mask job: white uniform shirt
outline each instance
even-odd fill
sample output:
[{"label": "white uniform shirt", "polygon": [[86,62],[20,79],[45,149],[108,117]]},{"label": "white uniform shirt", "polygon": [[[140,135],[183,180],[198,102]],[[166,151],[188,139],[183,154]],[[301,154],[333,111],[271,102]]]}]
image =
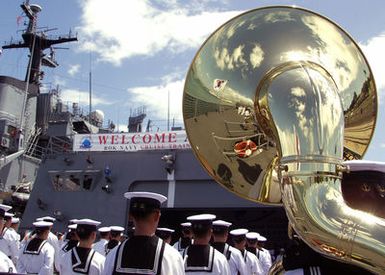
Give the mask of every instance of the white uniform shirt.
[{"label": "white uniform shirt", "polygon": [[250,275],[264,274],[260,263],[256,255],[246,250],[245,249],[243,256],[248,271]]},{"label": "white uniform shirt", "polygon": [[[182,257],[183,257],[184,252],[185,250],[186,249],[181,247],[181,243],[182,239],[180,238],[177,242],[173,244],[173,247],[179,252]],[[193,240],[190,242],[193,243]]]},{"label": "white uniform shirt", "polygon": [[53,247],[47,241],[43,241],[38,250],[33,254],[27,251],[28,245],[34,239],[30,239],[26,244],[23,250],[20,250],[18,262],[16,268],[19,273],[33,273],[41,275],[53,275],[54,255],[55,252]]},{"label": "white uniform shirt", "polygon": [[108,242],[108,240],[104,239],[100,239],[98,242],[94,243],[93,248],[96,251],[100,254],[104,256],[106,256],[106,246]]},{"label": "white uniform shirt", "polygon": [[[180,253],[173,248],[169,244],[165,243],[162,260],[161,267],[161,275],[176,275],[185,274],[184,270],[183,261]],[[127,240],[111,250],[107,255],[105,263],[104,272],[105,275],[110,275],[113,273],[116,259],[118,256],[118,261],[121,256],[119,252],[123,250],[118,248],[122,247],[125,244]],[[156,274],[151,272],[143,273],[139,273],[140,270],[134,270],[130,269],[129,272],[132,274]]]},{"label": "white uniform shirt", "polygon": [[226,258],[222,253],[210,246],[208,266],[204,266],[200,267],[196,266],[188,266],[188,251],[191,247],[192,246],[188,247],[187,247],[184,253],[184,258],[185,274],[188,275],[205,275],[209,274],[222,275],[231,275],[230,270],[229,264]]},{"label": "white uniform shirt", "polygon": [[9,273],[17,273],[15,266],[13,263],[4,253],[0,252],[0,272]]},{"label": "white uniform shirt", "polygon": [[[71,250],[66,253],[62,255],[60,262],[60,274],[63,275],[84,274],[93,275],[101,275],[104,269],[105,257],[92,249],[88,256],[87,260],[84,266],[80,267],[81,263],[76,248],[72,248]],[[74,255],[78,262],[73,264],[72,260],[72,254]],[[73,270],[78,268],[78,272]]]},{"label": "white uniform shirt", "polygon": [[11,257],[12,261],[15,263],[17,263],[20,245],[20,237],[17,233],[13,228],[5,228],[3,232],[2,236],[0,240],[0,251],[1,251],[9,257]]},{"label": "white uniform shirt", "polygon": [[54,248],[55,254],[54,262],[55,266],[56,269],[59,270],[58,268],[59,268],[60,255],[59,251],[60,251],[59,241],[56,235],[51,232],[50,231],[47,240],[50,245]]},{"label": "white uniform shirt", "polygon": [[257,247],[256,254],[257,258],[258,258],[262,268],[264,274],[268,274],[268,272],[272,264],[272,260],[269,251],[263,248],[259,249]]},{"label": "white uniform shirt", "polygon": [[245,262],[241,253],[239,250],[231,246],[229,246],[229,249],[231,253],[231,257],[229,261],[230,271],[232,275],[249,275]]}]

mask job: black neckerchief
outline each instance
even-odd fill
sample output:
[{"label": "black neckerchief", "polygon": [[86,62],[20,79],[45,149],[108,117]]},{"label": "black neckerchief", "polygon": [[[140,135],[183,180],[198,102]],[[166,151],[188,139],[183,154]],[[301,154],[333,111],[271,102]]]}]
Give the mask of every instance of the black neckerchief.
[{"label": "black neckerchief", "polygon": [[72,270],[76,273],[88,274],[91,265],[92,259],[95,253],[94,249],[88,248],[78,247],[74,247],[71,251]]},{"label": "black neckerchief", "polygon": [[66,245],[61,249],[66,252],[70,251],[70,250],[78,245],[78,241],[76,240],[69,240]]},{"label": "black neckerchief", "polygon": [[118,245],[119,245],[119,241],[114,239],[110,240],[105,246],[105,251],[106,255],[114,248]]},{"label": "black neckerchief", "polygon": [[190,238],[188,237],[181,237],[180,242],[180,249],[178,250],[182,250],[184,249],[190,245],[191,245],[192,242]]},{"label": "black neckerchief", "polygon": [[185,271],[196,272],[201,271],[208,272],[212,272],[214,263],[214,256],[215,252],[214,248],[209,245],[194,245],[194,244],[188,247],[187,247],[184,253],[184,255],[188,257],[185,261]]},{"label": "black neckerchief", "polygon": [[231,256],[231,252],[227,243],[221,242],[214,242],[212,245],[213,247],[224,255],[226,256],[227,260],[229,260]]},{"label": "black neckerchief", "polygon": [[246,250],[255,255],[257,255],[257,250],[259,250],[253,247],[246,247]]},{"label": "black neckerchief", "polygon": [[38,238],[32,238],[27,244],[24,249],[23,254],[28,254],[39,255],[43,247],[47,242],[46,240]]},{"label": "black neckerchief", "polygon": [[165,247],[165,242],[155,235],[153,236],[134,236],[124,242],[118,247],[115,259],[114,271],[113,274],[132,274],[155,275],[160,275],[161,271],[163,255]]}]

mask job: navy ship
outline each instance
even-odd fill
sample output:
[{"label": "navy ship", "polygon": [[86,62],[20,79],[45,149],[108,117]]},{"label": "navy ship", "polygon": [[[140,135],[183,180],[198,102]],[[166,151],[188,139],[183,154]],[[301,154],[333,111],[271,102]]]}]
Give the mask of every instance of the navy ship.
[{"label": "navy ship", "polygon": [[[67,110],[60,100],[57,89],[46,93],[40,93],[40,65],[57,66],[56,62],[43,52],[54,44],[75,41],[76,37],[69,35],[54,40],[36,32],[36,21],[32,20],[41,9],[38,5],[30,5],[26,3],[20,6],[31,21],[23,36],[23,42],[3,46],[3,49],[26,47],[30,49],[31,55],[30,68],[24,81],[9,77],[0,76],[0,136],[2,140],[1,151],[4,155],[1,166],[0,178],[4,186],[4,192],[8,187],[10,196],[4,201],[12,204],[22,215],[21,229],[28,229],[36,218],[43,216],[54,216],[57,220],[54,226],[54,231],[65,231],[70,219],[85,217],[102,221],[104,225],[119,225],[128,227],[128,204],[122,193],[129,191],[148,191],[161,193],[168,197],[167,204],[163,210],[160,226],[178,229],[188,215],[204,212],[216,214],[218,218],[231,221],[235,227],[240,226],[257,231],[268,238],[269,248],[282,247],[287,237],[287,219],[283,208],[279,206],[265,206],[242,198],[218,185],[207,173],[196,159],[188,141],[185,130],[179,127],[151,132],[149,127],[142,127],[146,113],[145,108],[138,107],[128,118],[128,133],[116,132],[113,124],[104,127],[102,111],[94,111],[85,116],[80,116],[78,104],[74,103],[72,110]],[[257,178],[252,178],[255,168],[242,165],[243,172],[247,172],[247,182],[255,182]],[[220,178],[231,177],[230,172],[224,165],[217,170]],[[25,193],[24,199],[18,199],[16,193]],[[26,102],[22,109],[18,102]]]}]

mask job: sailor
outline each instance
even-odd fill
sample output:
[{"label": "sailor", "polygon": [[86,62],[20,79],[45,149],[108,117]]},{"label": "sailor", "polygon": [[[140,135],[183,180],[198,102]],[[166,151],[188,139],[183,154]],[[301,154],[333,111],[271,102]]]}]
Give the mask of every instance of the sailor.
[{"label": "sailor", "polygon": [[13,262],[15,265],[17,262],[20,245],[20,238],[16,231],[12,228],[11,227],[13,214],[8,212],[5,212],[4,217],[5,223],[4,227],[0,236],[0,251],[1,251],[9,257]]},{"label": "sailor", "polygon": [[175,230],[167,228],[157,228],[156,233],[156,235],[170,245],[172,237],[172,232],[173,234]]},{"label": "sailor", "polygon": [[98,231],[100,235],[100,240],[97,242],[93,244],[93,249],[99,253],[104,256],[106,255],[106,246],[110,239],[110,231],[111,231],[110,227],[102,227],[98,229]]},{"label": "sailor", "polygon": [[161,194],[146,192],[128,192],[123,195],[130,200],[129,214],[135,225],[134,235],[112,250],[107,256],[105,264],[105,270],[104,274],[108,275],[115,274],[136,274],[169,275],[177,275],[184,274],[183,263],[181,255],[169,245],[155,235],[155,232],[161,215],[160,210],[161,205],[167,198]]},{"label": "sailor", "polygon": [[186,219],[191,222],[194,241],[194,243],[187,247],[184,252],[184,256],[185,270],[186,274],[197,275],[211,274],[224,275],[230,275],[230,268],[226,257],[209,244],[212,232],[212,223],[216,216],[211,214],[202,214],[190,216]]},{"label": "sailor", "polygon": [[246,235],[249,231],[246,229],[237,229],[230,231],[234,245],[234,247],[238,249],[242,254],[244,260],[249,274],[255,275],[256,274],[264,274],[260,263],[257,257],[252,253],[246,250]]},{"label": "sailor", "polygon": [[231,223],[221,220],[217,220],[213,222],[213,241],[212,246],[220,252],[225,255],[228,261],[230,269],[230,273],[233,275],[249,275],[246,269],[246,265],[243,259],[241,252],[237,249],[233,247],[226,243],[228,236],[229,228],[231,225]]},{"label": "sailor", "polygon": [[76,233],[77,224],[71,224],[69,225],[68,226],[68,231],[66,235],[67,241],[63,245],[60,250],[59,256],[59,260],[62,256],[62,255],[66,253],[72,249],[72,248],[77,246],[79,242],[79,239]]},{"label": "sailor", "polygon": [[[0,252],[0,272],[5,272],[16,273],[16,269],[13,263],[6,254],[1,251]],[[11,206],[0,204],[0,232],[4,231],[3,230],[4,225],[4,221],[5,213],[12,208]],[[2,241],[0,238],[0,242]]]},{"label": "sailor", "polygon": [[17,233],[19,228],[20,223],[20,219],[16,217],[12,217],[11,223],[11,227],[18,236],[19,243],[21,241],[21,237],[19,233]]},{"label": "sailor", "polygon": [[16,268],[14,264],[11,259],[2,252],[0,250],[0,272],[1,274],[6,273],[17,273]]},{"label": "sailor", "polygon": [[267,239],[256,232],[249,232],[246,234],[247,246],[247,250],[255,255],[256,255],[259,260],[264,274],[268,274],[268,272],[272,264],[271,256],[268,250],[264,249],[263,247],[258,245],[260,241],[266,241]]},{"label": "sailor", "polygon": [[106,244],[105,249],[105,255],[107,255],[113,248],[117,246],[121,243],[121,239],[124,229],[124,227],[120,226],[110,226],[110,239],[108,243]]},{"label": "sailor", "polygon": [[[59,261],[60,257],[60,248],[59,241],[57,237],[54,233],[50,232],[52,231],[52,225],[50,228],[50,231],[47,239],[48,243],[52,245],[52,246],[55,250],[55,261],[54,259],[55,268],[58,270]],[[53,224],[56,220],[54,217],[46,216],[38,218],[37,217],[36,221],[42,221],[51,222],[53,226]]]},{"label": "sailor", "polygon": [[19,273],[35,274],[44,275],[52,275],[54,270],[54,255],[55,251],[53,247],[49,244],[47,240],[50,230],[50,229],[53,224],[52,222],[38,221],[33,223],[36,233],[34,237],[26,243],[25,247],[21,250],[19,254],[19,258],[17,264],[17,269]]},{"label": "sailor", "polygon": [[104,267],[105,257],[98,252],[92,249],[92,245],[96,238],[97,226],[101,223],[90,219],[81,219],[76,221],[77,225],[76,232],[79,239],[79,245],[73,248],[67,253],[63,254],[60,260],[60,274],[68,275],[71,274],[81,274],[98,275],[102,274]]},{"label": "sailor", "polygon": [[192,239],[193,235],[191,229],[191,223],[189,222],[183,222],[185,223],[181,223],[182,231],[182,235],[180,239],[175,243],[174,243],[173,247],[178,250],[182,256],[186,247],[192,244]]}]

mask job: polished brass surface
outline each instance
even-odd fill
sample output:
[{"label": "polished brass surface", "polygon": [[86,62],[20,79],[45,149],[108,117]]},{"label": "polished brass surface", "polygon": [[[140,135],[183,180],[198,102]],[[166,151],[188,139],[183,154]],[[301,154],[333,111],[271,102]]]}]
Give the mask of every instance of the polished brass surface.
[{"label": "polished brass surface", "polygon": [[184,92],[183,111],[188,137],[196,156],[211,176],[225,188],[247,199],[261,203],[276,204],[283,203],[290,222],[299,236],[314,249],[327,256],[358,265],[378,273],[385,273],[385,236],[384,231],[385,219],[348,207],[341,194],[341,184],[342,172],[346,170],[342,163],[343,159],[361,159],[366,151],[373,134],[377,113],[377,96],[373,75],[360,49],[347,33],[328,19],[310,11],[291,7],[267,7],[246,12],[224,24],[207,39],[196,55],[187,75]]},{"label": "polished brass surface", "polygon": [[[276,179],[277,169],[276,164],[280,153],[277,144],[278,140],[270,133],[274,128],[268,118],[264,119],[267,110],[259,108],[256,100],[257,90],[267,79],[293,66],[300,67],[306,63],[306,68],[313,68],[310,72],[329,75],[328,80],[334,83],[342,102],[345,123],[344,136],[344,159],[360,159],[366,151],[374,130],[377,110],[377,99],[375,85],[371,71],[361,51],[349,35],[328,19],[312,12],[297,8],[287,7],[269,7],[249,11],[227,22],[209,37],[197,53],[187,75],[184,92],[183,107],[184,118],[188,136],[196,155],[210,175],[222,185],[234,193],[253,201],[274,204],[281,204],[280,188]],[[286,153],[297,155],[297,150],[307,150],[308,142],[306,129],[317,120],[327,121],[333,118],[333,111],[329,111],[316,118],[308,106],[311,100],[301,95],[301,90],[292,87],[281,91],[280,101],[275,104],[289,104],[296,113],[290,117],[280,116],[280,120],[285,120],[286,143],[291,144]],[[239,157],[234,150],[235,144],[248,140],[253,141],[258,147],[248,158]],[[318,146],[322,149],[329,146],[329,137],[323,137],[311,144],[312,149]],[[268,98],[261,96],[258,100],[261,105],[268,104]],[[321,134],[328,128],[316,130]],[[295,119],[301,123],[293,123]]]}]

